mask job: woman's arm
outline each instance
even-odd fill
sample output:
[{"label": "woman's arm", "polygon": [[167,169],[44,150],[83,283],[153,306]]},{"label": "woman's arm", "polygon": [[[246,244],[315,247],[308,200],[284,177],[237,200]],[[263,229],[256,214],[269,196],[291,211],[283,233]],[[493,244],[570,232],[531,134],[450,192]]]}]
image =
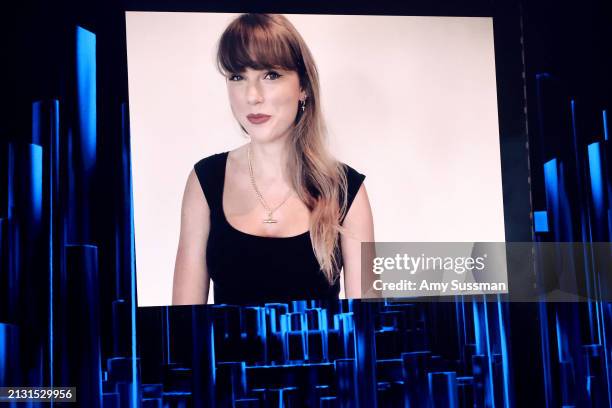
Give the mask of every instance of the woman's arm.
[{"label": "woman's arm", "polygon": [[180,235],[175,265],[173,285],[172,305],[206,304],[208,299],[209,283],[209,277],[206,266],[205,255],[210,225],[209,208],[205,197],[193,168],[188,177],[182,202]]},{"label": "woman's arm", "polygon": [[374,232],[372,212],[364,183],[362,184],[356,195],[352,204],[345,218],[343,226],[348,231],[341,235],[341,245],[344,268],[344,285],[346,298],[361,298],[368,288],[362,292],[361,286],[362,282],[361,267],[361,242],[374,242]]}]

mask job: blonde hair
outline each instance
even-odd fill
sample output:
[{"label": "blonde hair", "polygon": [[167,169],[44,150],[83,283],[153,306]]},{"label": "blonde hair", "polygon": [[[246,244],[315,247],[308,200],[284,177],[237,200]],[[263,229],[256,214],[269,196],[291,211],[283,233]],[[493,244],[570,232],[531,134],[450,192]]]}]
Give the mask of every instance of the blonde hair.
[{"label": "blonde hair", "polygon": [[243,14],[231,22],[220,38],[217,55],[217,65],[220,72],[225,75],[244,72],[248,68],[259,70],[274,68],[294,71],[298,74],[301,88],[305,91],[307,96],[305,110],[298,109],[291,138],[288,161],[288,170],[293,186],[299,197],[311,211],[310,235],[314,252],[322,270],[331,285],[338,279],[341,262],[341,253],[339,249],[339,237],[344,230],[340,224],[347,211],[347,182],[345,169],[329,152],[326,146],[326,130],[321,111],[318,72],[312,56],[303,39],[287,18],[281,15],[265,14]]}]

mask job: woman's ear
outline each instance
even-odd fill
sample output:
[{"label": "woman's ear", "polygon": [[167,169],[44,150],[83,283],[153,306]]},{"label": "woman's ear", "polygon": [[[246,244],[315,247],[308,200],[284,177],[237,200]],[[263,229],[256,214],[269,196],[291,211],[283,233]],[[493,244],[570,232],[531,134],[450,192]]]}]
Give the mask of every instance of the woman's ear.
[{"label": "woman's ear", "polygon": [[304,83],[300,80],[299,87],[299,99],[302,100],[306,99],[307,97],[306,87]]}]

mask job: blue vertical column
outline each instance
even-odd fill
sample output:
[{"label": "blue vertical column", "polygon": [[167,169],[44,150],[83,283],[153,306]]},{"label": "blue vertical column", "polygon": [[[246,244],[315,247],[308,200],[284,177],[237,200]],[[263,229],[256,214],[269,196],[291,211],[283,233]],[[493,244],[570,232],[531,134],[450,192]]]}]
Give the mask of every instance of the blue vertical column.
[{"label": "blue vertical column", "polygon": [[308,357],[310,362],[324,362],[328,361],[328,333],[326,311],[325,309],[317,308],[305,309],[305,311],[307,318],[308,333],[307,337],[308,347]]},{"label": "blue vertical column", "polygon": [[344,312],[334,315],[334,329],[338,331],[339,339],[339,348],[343,357],[347,358],[351,358],[355,356],[355,332],[353,312]]},{"label": "blue vertical column", "polygon": [[[584,163],[582,146],[578,149],[575,113],[575,102],[571,100],[574,143],[576,153],[579,194],[579,208],[581,217],[582,237],[585,271],[588,300],[588,315],[591,342],[603,345],[603,377],[602,382],[609,382],[603,386],[606,390],[604,399],[595,399],[602,402],[611,398],[612,389],[610,385],[609,357],[606,351],[608,342],[605,317],[602,313],[601,299],[609,299],[610,290],[609,253],[608,244],[602,248],[596,243],[610,241],[608,213],[606,206],[606,193],[610,191],[609,180],[606,180],[609,172],[602,171],[605,167],[603,145],[608,140],[606,111],[603,112],[603,142],[590,143],[587,147],[587,163]],[[582,362],[579,354],[574,352],[574,360]],[[592,384],[596,388],[590,377],[587,381],[590,389]],[[583,371],[581,364],[577,364],[579,372]],[[575,346],[578,347],[578,341],[574,341]],[[582,186],[586,184],[588,188]]]},{"label": "blue vertical column", "polygon": [[426,391],[428,386],[427,372],[429,368],[429,360],[431,355],[431,351],[418,351],[414,352],[401,353],[402,365],[402,375],[404,383],[406,398],[409,402],[409,406],[418,408],[427,407],[430,405],[429,395]]},{"label": "blue vertical column", "polygon": [[68,229],[67,233],[68,243],[77,243],[92,242],[92,217],[94,180],[96,165],[97,124],[96,115],[96,38],[95,34],[77,25],[75,33],[75,80],[75,96],[74,117],[69,134],[68,147],[69,182],[68,195]]},{"label": "blue vertical column", "polygon": [[7,226],[8,222],[7,218],[0,217],[0,322],[8,321],[8,305],[10,286],[9,288],[8,269],[8,246],[7,233],[8,231]]},{"label": "blue vertical column", "polygon": [[[544,395],[547,407],[555,405],[556,401],[554,397],[551,347],[550,344],[551,334],[549,328],[548,303],[541,299],[538,305],[538,309],[541,351],[543,370],[542,377],[543,375]],[[559,211],[557,159],[553,159],[544,164],[544,175],[546,198],[546,211],[541,212],[546,214],[546,225],[545,232],[552,234],[557,238],[559,226],[558,225],[558,215]],[[539,261],[537,269],[539,272],[537,277],[542,299],[546,296],[546,292],[552,290],[557,287],[556,277],[543,275],[544,270],[542,260],[542,256],[537,255],[536,257]],[[542,246],[536,244],[536,251],[541,254],[542,252]],[[544,225],[535,225],[544,233]]]},{"label": "blue vertical column", "polygon": [[378,304],[371,302],[367,302],[358,300],[353,302],[353,308],[355,315],[355,339],[356,375],[357,393],[359,407],[377,408],[376,369],[376,355],[374,317],[374,308]]},{"label": "blue vertical column", "polygon": [[20,354],[20,333],[19,328],[16,324],[0,323],[0,384],[3,386],[23,386],[21,373]]},{"label": "blue vertical column", "polygon": [[591,241],[596,242],[605,242],[610,239],[607,229],[608,224],[606,202],[610,199],[607,197],[607,190],[606,186],[609,182],[606,178],[607,174],[604,173],[604,157],[603,146],[601,142],[596,142],[588,145],[587,149],[588,153],[588,162],[589,170],[588,170],[590,185],[590,195],[593,211],[591,223],[592,230]]},{"label": "blue vertical column", "polygon": [[242,341],[241,334],[241,320],[240,307],[236,305],[215,305],[211,307],[211,319],[213,320],[215,344],[218,346],[216,357],[218,361],[236,361],[237,356],[232,353],[232,350],[241,350]]},{"label": "blue vertical column", "polygon": [[509,407],[513,406],[512,378],[510,370],[511,370],[511,360],[508,338],[509,340],[509,324],[506,324],[509,320],[508,304],[501,301],[500,297],[498,294],[496,303],[497,313],[497,330],[495,331],[498,335],[499,341],[499,352],[501,356],[503,388],[504,406]]},{"label": "blue vertical column", "polygon": [[63,232],[61,226],[63,217],[60,202],[60,167],[59,108],[59,100],[45,100],[32,103],[32,140],[45,146],[43,153],[43,188],[44,204],[43,208],[44,218],[43,230],[46,237],[44,244],[46,248],[40,255],[46,254],[45,265],[41,265],[40,282],[49,282],[45,287],[46,315],[48,319],[46,323],[46,337],[43,360],[46,362],[44,383],[50,386],[54,386],[55,360],[55,327],[55,319],[57,298],[56,294],[61,269],[63,264]]},{"label": "blue vertical column", "polygon": [[[584,339],[577,335],[581,330],[579,310],[570,304],[554,304],[557,313],[553,324],[551,314],[549,319],[546,315],[548,305],[541,305],[543,338],[543,343],[548,327],[554,327],[555,336],[550,336],[548,366],[551,373],[570,370],[566,375],[575,375],[577,389],[585,390],[588,386],[589,379],[582,375],[585,371],[584,359],[579,350]],[[596,296],[597,283],[596,276],[593,272],[593,263],[592,252],[588,250],[591,240],[590,211],[581,208],[580,211],[585,215],[581,219],[581,241],[583,245],[582,265],[585,276],[577,276],[577,261],[571,251],[564,251],[562,245],[555,255],[555,268],[558,272],[559,289],[568,293],[587,296],[587,325],[588,331],[585,336],[587,344],[599,342],[598,335],[600,328],[598,318]],[[568,196],[565,185],[563,164],[555,159],[545,164],[545,178],[548,214],[552,220],[554,240],[562,243],[574,241]],[[576,178],[584,178],[583,164],[577,168]],[[575,107],[572,102],[572,118],[574,137],[576,136],[574,111]],[[578,405],[585,403],[583,392],[576,396]],[[552,395],[549,395],[551,404],[561,403],[552,399]],[[551,351],[555,349],[553,342],[556,338],[556,354]],[[585,292],[584,294],[578,282],[582,282]],[[586,203],[582,201],[580,205],[584,207]]]},{"label": "blue vertical column", "polygon": [[68,123],[67,150],[65,154],[67,184],[64,196],[66,218],[63,222],[65,265],[60,271],[56,338],[56,347],[62,363],[58,371],[56,384],[65,386],[75,384],[78,388],[77,398],[83,406],[100,407],[102,402],[102,380],[101,367],[98,260],[97,247],[90,244],[95,241],[92,232],[94,200],[93,193],[96,162],[97,123],[96,118],[96,35],[80,27],[76,27],[72,38],[74,46],[73,74],[70,91],[73,97],[70,101],[74,103],[69,110],[72,120]]},{"label": "blue vertical column", "polygon": [[474,325],[474,334],[476,349],[476,353],[472,358],[472,368],[474,375],[475,400],[476,406],[485,406],[481,404],[491,404],[495,407],[495,386],[493,378],[492,355],[489,326],[489,320],[486,300],[479,301],[475,297],[472,301],[472,310]]},{"label": "blue vertical column", "polygon": [[290,363],[301,363],[308,359],[307,322],[306,314],[302,312],[295,312],[291,313],[288,313],[281,316],[281,327],[285,327],[286,329],[284,336],[285,349],[287,350],[287,358]]},{"label": "blue vertical column", "polygon": [[489,357],[485,355],[479,354],[472,356],[472,368],[474,392],[474,404],[477,408],[491,406],[494,404],[494,399],[493,392],[490,385],[490,381],[491,375]]},{"label": "blue vertical column", "polygon": [[610,402],[608,398],[607,381],[607,377],[605,364],[605,360],[603,355],[604,351],[602,345],[597,344],[583,346],[584,359],[586,364],[586,368],[585,373],[588,385],[585,390],[587,394],[587,404],[593,406],[610,406]]},{"label": "blue vertical column", "polygon": [[282,316],[288,312],[288,308],[286,304],[278,303],[270,303],[265,305],[267,319],[266,320],[266,363],[271,364],[284,364],[286,361],[286,352],[284,339],[285,331],[281,326]]},{"label": "blue vertical column", "polygon": [[611,239],[608,228],[610,211],[608,210],[610,199],[607,186],[610,182],[603,142],[596,142],[589,145],[587,149],[588,153],[590,196],[591,205],[593,209],[590,222],[591,226],[591,253],[593,257],[593,272],[597,279],[597,286],[599,299],[610,299],[612,280],[609,270],[609,262],[607,258],[609,254],[609,245],[602,245],[601,251],[599,251],[596,243],[603,242],[610,242]]},{"label": "blue vertical column", "polygon": [[603,374],[607,397],[612,400],[612,348],[610,336],[610,318],[606,305],[612,297],[612,276],[609,265],[610,251],[610,242],[612,238],[612,181],[610,177],[610,152],[612,151],[608,135],[607,112],[603,110],[603,141],[593,143],[588,145],[587,150],[589,170],[590,200],[593,211],[591,221],[592,231],[591,242],[592,240],[593,266],[597,279],[598,296],[597,309],[597,318],[599,323],[598,342],[603,346]]},{"label": "blue vertical column", "polygon": [[99,288],[97,247],[90,245],[66,245],[66,272],[69,277],[67,291],[68,314],[66,318],[66,324],[70,329],[66,339],[68,354],[63,359],[68,365],[63,385],[77,386],[78,394],[77,398],[81,405],[93,408],[101,407],[102,388],[99,317]]},{"label": "blue vertical column", "polygon": [[255,306],[253,307],[247,307],[243,309],[243,321],[244,333],[249,341],[245,346],[245,361],[250,365],[257,363],[264,363],[267,361],[266,350],[267,327],[266,322],[266,311],[264,307]]},{"label": "blue vertical column", "polygon": [[[547,210],[549,225],[552,225],[552,232],[555,242],[574,242],[574,236],[569,201],[566,189],[565,175],[566,171],[564,164],[556,159],[547,162],[544,166]],[[575,261],[571,255],[572,252],[559,250],[556,255],[557,263],[554,268],[557,272],[556,278],[557,284],[557,289],[570,293],[577,294],[578,290],[575,271]],[[585,281],[588,296],[590,297],[590,287],[592,280],[590,276],[586,274]]]},{"label": "blue vertical column", "polygon": [[21,365],[24,369],[21,385],[42,385],[43,377],[43,345],[46,337],[46,302],[47,296],[42,285],[31,283],[45,280],[44,265],[44,249],[42,237],[43,229],[43,162],[42,147],[35,144],[11,144],[9,148],[8,173],[8,241],[10,245],[8,249],[8,320],[20,326],[22,357]]},{"label": "blue vertical column", "polygon": [[488,388],[486,385],[487,394],[487,398],[493,398],[491,402],[495,406],[511,406],[510,377],[510,370],[506,332],[507,328],[504,317],[505,313],[499,295],[495,301],[491,301],[483,298],[483,302],[477,302],[480,307],[479,316],[482,324],[479,329],[483,334],[483,338],[482,351],[486,358],[487,370],[489,377],[487,380]]},{"label": "blue vertical column", "polygon": [[202,407],[206,408],[215,406],[215,364],[214,331],[211,316],[210,318],[211,309],[206,306],[191,306],[192,316],[192,328],[193,350],[192,354],[193,380],[193,400],[194,406]]},{"label": "blue vertical column", "polygon": [[[574,198],[580,217],[580,223],[579,228],[582,242],[592,241],[592,229],[593,225],[590,221],[591,217],[584,180],[585,171],[585,167],[583,155],[583,149],[579,142],[579,136],[577,128],[576,109],[576,104],[574,100],[570,100],[573,145],[574,157],[575,161],[574,174],[576,182],[577,194]],[[575,241],[572,239],[567,239],[568,242]]]},{"label": "blue vertical column", "polygon": [[130,353],[132,369],[131,400],[131,407],[137,407],[139,402],[137,398],[140,379],[137,367],[137,346],[136,317],[137,300],[136,281],[135,244],[133,201],[132,175],[131,168],[129,119],[127,106],[124,102],[121,107],[122,166],[123,204],[118,207],[123,209],[118,227],[120,232],[119,247],[121,248],[118,271],[116,269],[117,296],[122,297],[129,300],[130,320]]},{"label": "blue vertical column", "polygon": [[120,189],[116,192],[117,216],[115,227],[116,228],[115,237],[115,283],[116,293],[115,295],[117,299],[130,299],[130,273],[132,261],[131,252],[132,243],[134,238],[131,227],[132,223],[131,180],[130,139],[130,130],[129,115],[127,103],[121,103],[121,135],[120,158],[116,163],[121,167],[117,170],[120,176]]},{"label": "blue vertical column", "polygon": [[[591,269],[590,255],[589,251],[583,251],[583,261],[584,275],[578,277],[576,265],[577,261],[573,256],[573,252],[565,250],[564,244],[557,244],[557,249],[554,254],[556,277],[558,284],[556,288],[569,294],[580,295],[586,295],[587,301],[589,337],[590,341],[595,341],[597,330],[597,322],[592,300],[595,293],[594,287],[595,283]],[[554,159],[544,164],[547,210],[550,223],[553,227],[554,241],[559,243],[574,242],[574,236],[572,225],[571,212],[565,179],[565,169],[562,162]],[[570,356],[576,363],[582,359],[576,354],[580,342],[574,328],[579,327],[577,314],[573,310],[559,307],[559,322],[556,326],[557,338],[568,338],[569,346],[565,346],[565,343],[557,343],[561,349],[558,354],[561,358],[553,361],[553,355],[550,356],[550,366],[551,373],[559,370],[556,364],[562,364],[565,360],[565,356]],[[547,316],[546,305],[541,305],[540,309],[542,325],[542,342],[547,341],[546,325],[551,324]],[[589,231],[588,225],[581,226],[583,244],[587,244],[588,240],[584,235],[584,231]],[[580,173],[574,176],[579,178],[583,175]],[[572,116],[575,110],[572,102]],[[575,127],[575,120],[573,116],[572,121]]]},{"label": "blue vertical column", "polygon": [[37,265],[34,261],[40,250],[42,227],[42,207],[43,203],[42,190],[43,186],[42,173],[42,147],[34,144],[21,145],[13,144],[9,146],[8,168],[8,223],[7,239],[11,244],[8,248],[8,259],[9,299],[8,303],[9,313],[9,319],[16,321],[35,322],[27,319],[21,319],[26,313],[36,314],[37,310],[28,312],[24,306],[27,287],[33,285],[24,285],[24,281],[35,276],[27,276]]},{"label": "blue vertical column", "polygon": [[[428,376],[429,393],[432,407],[435,408],[459,408],[457,381],[455,372],[430,372]],[[491,403],[491,400],[486,403]]]},{"label": "blue vertical column", "polygon": [[[588,316],[591,340],[596,342],[596,334],[599,330],[596,313],[596,305],[594,305],[593,300],[597,292],[597,278],[592,263],[592,253],[587,243],[594,241],[594,227],[597,231],[597,227],[593,222],[593,217],[592,210],[589,205],[587,190],[584,184],[588,184],[588,179],[584,157],[584,153],[583,146],[579,144],[579,138],[578,125],[576,117],[576,104],[574,100],[570,100],[573,143],[575,159],[574,177],[576,181],[577,193],[574,198],[580,218],[580,225],[578,226],[580,233],[580,239],[583,244],[583,250],[585,275],[585,283],[588,306]],[[574,241],[573,237],[563,241],[571,242]],[[568,223],[572,220],[564,220]]]},{"label": "blue vertical column", "polygon": [[119,356],[126,357],[130,355],[131,323],[130,304],[123,299],[119,299],[112,302],[112,312],[111,316],[112,320],[113,336],[113,356]]},{"label": "blue vertical column", "polygon": [[[118,400],[118,407],[128,407],[132,406],[132,401],[135,399],[139,401],[142,399],[140,386],[134,389],[132,386],[132,359],[129,357],[113,357],[106,360],[106,370],[105,381],[102,386],[103,394],[102,398],[105,404],[109,398]],[[140,359],[136,360],[137,369],[140,373]],[[133,395],[134,391],[138,394]],[[110,389],[112,392],[108,392]]]},{"label": "blue vertical column", "polygon": [[[611,170],[610,169],[611,165],[609,160],[612,160],[612,142],[610,142],[609,133],[608,121],[607,116],[607,111],[603,110],[602,114],[603,128],[604,141],[607,151],[606,156],[608,160],[607,165],[605,171],[609,175]],[[607,210],[608,214],[608,233],[609,241],[612,241],[612,178],[609,177],[606,184],[607,185],[608,199],[608,206]]]},{"label": "blue vertical column", "polygon": [[337,359],[334,363],[336,386],[338,408],[367,407],[367,405],[362,405],[358,398],[356,388],[358,387],[358,383],[356,383],[356,365],[354,359]]},{"label": "blue vertical column", "polygon": [[229,407],[234,405],[235,400],[246,397],[247,386],[246,373],[246,365],[244,361],[238,362],[217,362],[216,367],[215,380],[216,406]]},{"label": "blue vertical column", "polygon": [[115,250],[114,268],[113,273],[115,290],[112,303],[113,351],[113,356],[127,357],[130,364],[131,379],[129,384],[131,389],[126,391],[131,397],[130,404],[135,403],[134,399],[138,392],[138,386],[134,384],[134,378],[138,377],[136,366],[137,357],[134,346],[135,340],[136,298],[132,299],[132,281],[135,277],[135,271],[132,265],[133,261],[132,246],[133,242],[132,219],[130,156],[128,107],[126,103],[121,103],[120,125],[121,129],[118,151],[120,160],[113,162],[118,166],[117,171],[119,175],[120,188],[116,190],[115,199],[114,242]]},{"label": "blue vertical column", "polygon": [[547,210],[549,215],[549,225],[552,226],[552,230],[556,241],[561,240],[561,228],[563,225],[560,215],[561,209],[560,186],[559,163],[557,159],[552,159],[544,164],[544,172],[546,203]]},{"label": "blue vertical column", "polygon": [[611,336],[612,318],[612,302],[607,301],[602,303],[601,308],[602,306],[601,314],[602,314],[604,338],[603,345],[605,355],[607,391],[609,400],[612,401],[612,340]]}]

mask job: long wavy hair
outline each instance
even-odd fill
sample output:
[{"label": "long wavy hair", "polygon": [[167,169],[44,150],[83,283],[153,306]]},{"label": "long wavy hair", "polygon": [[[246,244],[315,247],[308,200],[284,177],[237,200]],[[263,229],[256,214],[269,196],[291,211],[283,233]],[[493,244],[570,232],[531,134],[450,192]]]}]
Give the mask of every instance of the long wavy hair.
[{"label": "long wavy hair", "polygon": [[333,284],[338,279],[341,263],[341,253],[339,249],[339,237],[344,231],[341,224],[347,210],[347,183],[345,169],[329,152],[326,145],[326,129],[321,110],[318,72],[311,53],[301,36],[287,18],[281,15],[267,14],[242,14],[231,22],[222,35],[219,41],[217,56],[217,67],[224,76],[243,72],[248,68],[256,70],[275,69],[283,69],[297,72],[301,88],[305,91],[307,96],[305,110],[298,109],[291,136],[287,170],[294,188],[298,196],[311,211],[310,234],[314,253],[329,283]]}]

